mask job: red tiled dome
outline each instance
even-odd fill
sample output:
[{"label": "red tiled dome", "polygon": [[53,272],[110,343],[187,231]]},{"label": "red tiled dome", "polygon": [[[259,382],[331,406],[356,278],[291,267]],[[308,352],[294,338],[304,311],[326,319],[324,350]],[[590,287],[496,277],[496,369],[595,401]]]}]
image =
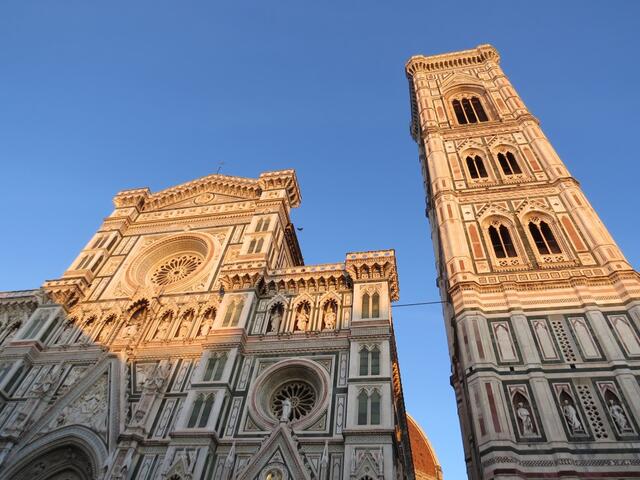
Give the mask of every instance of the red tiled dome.
[{"label": "red tiled dome", "polygon": [[409,415],[407,415],[408,429],[416,480],[442,480],[443,478],[441,467],[428,439],[424,432],[414,419]]}]

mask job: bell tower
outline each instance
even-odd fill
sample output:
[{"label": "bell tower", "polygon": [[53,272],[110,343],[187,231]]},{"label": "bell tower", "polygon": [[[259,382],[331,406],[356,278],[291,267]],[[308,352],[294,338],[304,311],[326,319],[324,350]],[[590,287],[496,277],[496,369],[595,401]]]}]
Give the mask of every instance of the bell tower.
[{"label": "bell tower", "polygon": [[452,367],[451,383],[456,393],[469,479],[610,478],[640,478],[640,276],[632,269],[579,186],[500,67],[499,53],[489,44],[474,49],[440,55],[411,57],[406,66],[411,102],[411,133],[418,146],[432,239],[434,247]]}]

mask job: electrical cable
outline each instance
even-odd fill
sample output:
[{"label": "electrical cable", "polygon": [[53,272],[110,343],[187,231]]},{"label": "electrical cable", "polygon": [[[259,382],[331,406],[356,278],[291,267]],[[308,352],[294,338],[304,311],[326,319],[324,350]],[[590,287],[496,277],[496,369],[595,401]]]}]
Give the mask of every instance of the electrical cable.
[{"label": "electrical cable", "polygon": [[400,307],[406,307],[415,306],[426,305],[439,304],[448,303],[450,302],[442,301],[430,301],[428,302],[421,302],[404,304],[392,305],[393,308]]}]

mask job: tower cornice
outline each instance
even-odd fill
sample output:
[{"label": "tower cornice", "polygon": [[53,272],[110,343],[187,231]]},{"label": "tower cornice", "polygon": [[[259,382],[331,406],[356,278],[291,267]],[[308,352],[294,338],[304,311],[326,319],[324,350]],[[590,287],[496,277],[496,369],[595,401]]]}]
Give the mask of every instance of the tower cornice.
[{"label": "tower cornice", "polygon": [[482,64],[488,61],[492,61],[496,63],[500,63],[500,56],[497,50],[491,44],[482,44],[473,49],[443,54],[427,56],[422,55],[412,56],[406,64],[405,69],[407,75],[410,79],[419,71],[431,72],[436,71],[440,71]]}]

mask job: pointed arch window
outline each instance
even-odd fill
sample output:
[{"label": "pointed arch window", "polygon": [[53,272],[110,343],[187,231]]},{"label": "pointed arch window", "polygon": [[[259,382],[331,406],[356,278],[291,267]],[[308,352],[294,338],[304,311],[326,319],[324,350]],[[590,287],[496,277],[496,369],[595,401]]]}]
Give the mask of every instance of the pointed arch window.
[{"label": "pointed arch window", "polygon": [[268,218],[262,218],[260,219],[259,219],[256,225],[255,232],[263,232],[268,230],[270,223],[270,219]]},{"label": "pointed arch window", "polygon": [[380,318],[380,296],[378,292],[375,292],[372,294],[365,292],[362,296],[361,318],[365,319],[370,318]]},{"label": "pointed arch window", "polygon": [[372,318],[377,318],[379,317],[379,313],[380,307],[379,308],[380,301],[380,297],[378,293],[374,292],[371,298],[372,307],[371,310],[371,314]]},{"label": "pointed arch window", "polygon": [[370,318],[370,309],[369,311],[370,303],[370,296],[368,293],[364,293],[362,297],[362,301],[361,316],[363,318]]},{"label": "pointed arch window", "polygon": [[222,377],[227,360],[227,352],[213,354],[209,359],[208,359],[203,377],[203,381],[219,381]]},{"label": "pointed arch window", "polygon": [[507,175],[521,174],[522,171],[515,157],[512,152],[509,151],[505,153],[498,153],[497,157],[504,174]]},{"label": "pointed arch window", "polygon": [[493,225],[489,226],[488,231],[489,235],[494,251],[496,258],[508,258],[517,257],[517,253],[513,244],[510,232],[506,226],[500,224],[498,228]]},{"label": "pointed arch window", "polygon": [[370,394],[364,389],[358,394],[357,423],[359,425],[380,425],[381,421],[381,396],[377,389],[374,389]]},{"label": "pointed arch window", "polygon": [[371,364],[370,375],[380,375],[380,352],[379,347],[375,346],[370,350]]},{"label": "pointed arch window", "polygon": [[530,220],[528,227],[535,244],[540,254],[544,255],[561,253],[561,250],[549,225],[543,221],[536,223]]},{"label": "pointed arch window", "polygon": [[371,347],[362,346],[359,352],[359,375],[363,376],[376,375],[380,375],[380,351],[379,346],[375,345]]},{"label": "pointed arch window", "polygon": [[244,302],[245,301],[241,300],[235,305],[235,309],[233,317],[231,322],[231,326],[236,326],[239,324],[240,316],[244,307]]},{"label": "pointed arch window", "polygon": [[247,251],[248,254],[256,253],[260,253],[262,250],[264,243],[264,238],[260,238],[258,239],[252,239],[250,243],[249,247]]},{"label": "pointed arch window", "polygon": [[239,322],[241,313],[244,306],[244,300],[237,300],[239,301],[234,301],[229,304],[225,313],[225,316],[222,323],[222,327],[237,326]]},{"label": "pointed arch window", "polygon": [[484,178],[488,178],[488,173],[485,167],[483,159],[478,155],[466,157],[466,161],[469,173],[472,179]]},{"label": "pointed arch window", "polygon": [[214,397],[213,393],[208,394],[200,393],[197,397],[193,405],[190,417],[187,424],[188,428],[204,428],[207,424],[213,405]]},{"label": "pointed arch window", "polygon": [[462,125],[472,123],[485,122],[489,120],[481,101],[478,97],[473,96],[471,97],[464,97],[460,99],[455,99],[452,101],[452,105],[458,124]]},{"label": "pointed arch window", "polygon": [[369,374],[369,351],[366,347],[362,347],[359,353],[359,373],[361,376],[365,376]]},{"label": "pointed arch window", "polygon": [[358,425],[366,425],[368,418],[368,400],[369,398],[365,390],[362,390],[358,396],[358,408],[357,421]]},{"label": "pointed arch window", "polygon": [[100,265],[101,265],[103,258],[103,256],[100,256],[96,262],[94,263],[90,269],[91,272],[95,273]]},{"label": "pointed arch window", "polygon": [[460,101],[456,99],[457,100],[453,100],[452,104],[456,118],[459,124],[464,124],[468,123],[466,118]]},{"label": "pointed arch window", "polygon": [[79,270],[83,269],[88,266],[88,265],[93,257],[93,255],[88,255],[84,256],[77,266],[76,269]]},{"label": "pointed arch window", "polygon": [[379,425],[380,423],[381,397],[377,390],[374,390],[370,397],[370,408],[371,406],[370,415],[370,423],[373,425]]}]

